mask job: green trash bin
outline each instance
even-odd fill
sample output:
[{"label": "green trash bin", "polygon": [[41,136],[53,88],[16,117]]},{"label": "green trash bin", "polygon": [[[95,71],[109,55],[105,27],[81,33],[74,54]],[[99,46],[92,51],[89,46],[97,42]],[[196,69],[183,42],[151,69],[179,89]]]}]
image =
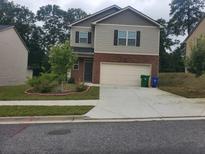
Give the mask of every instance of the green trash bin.
[{"label": "green trash bin", "polygon": [[141,75],[141,87],[149,87],[149,80],[150,76],[148,75]]}]

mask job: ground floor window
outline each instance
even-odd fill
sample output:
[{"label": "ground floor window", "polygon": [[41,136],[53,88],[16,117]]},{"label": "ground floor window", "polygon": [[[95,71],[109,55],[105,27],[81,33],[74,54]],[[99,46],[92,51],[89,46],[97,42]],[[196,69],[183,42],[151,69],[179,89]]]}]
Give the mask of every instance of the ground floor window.
[{"label": "ground floor window", "polygon": [[73,66],[74,71],[75,70],[79,70],[79,61],[77,61]]}]

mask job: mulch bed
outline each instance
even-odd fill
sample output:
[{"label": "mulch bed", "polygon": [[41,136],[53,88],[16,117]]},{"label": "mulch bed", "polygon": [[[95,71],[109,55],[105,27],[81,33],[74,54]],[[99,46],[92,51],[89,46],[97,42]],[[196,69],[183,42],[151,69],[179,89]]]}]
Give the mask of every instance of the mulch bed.
[{"label": "mulch bed", "polygon": [[32,95],[43,96],[66,96],[72,94],[81,94],[86,92],[89,91],[90,87],[91,86],[87,86],[86,90],[82,91],[83,92],[79,92],[68,90],[63,91],[65,92],[57,93],[42,93],[32,92],[33,88],[27,89],[24,93],[28,95]]}]

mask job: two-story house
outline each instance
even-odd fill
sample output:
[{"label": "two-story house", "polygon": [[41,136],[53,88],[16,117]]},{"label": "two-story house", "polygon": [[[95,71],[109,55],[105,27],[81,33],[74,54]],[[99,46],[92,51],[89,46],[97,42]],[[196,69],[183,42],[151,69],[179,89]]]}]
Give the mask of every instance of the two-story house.
[{"label": "two-story house", "polygon": [[71,31],[70,45],[73,47],[74,51],[79,57],[78,62],[75,64],[71,73],[76,82],[91,82],[96,84],[115,85],[137,86],[140,85],[140,76],[145,75],[158,76],[159,64],[159,48],[160,30],[160,26],[157,22],[140,12],[130,6],[123,8],[113,5],[89,16],[70,25]]}]

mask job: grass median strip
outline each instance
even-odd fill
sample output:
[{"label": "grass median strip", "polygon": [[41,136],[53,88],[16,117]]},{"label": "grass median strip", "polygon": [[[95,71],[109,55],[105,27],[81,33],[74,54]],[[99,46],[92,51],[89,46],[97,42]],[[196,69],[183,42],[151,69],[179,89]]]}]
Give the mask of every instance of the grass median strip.
[{"label": "grass median strip", "polygon": [[55,116],[60,115],[82,115],[86,113],[94,107],[92,106],[0,106],[0,117],[6,117],[23,116]]}]

